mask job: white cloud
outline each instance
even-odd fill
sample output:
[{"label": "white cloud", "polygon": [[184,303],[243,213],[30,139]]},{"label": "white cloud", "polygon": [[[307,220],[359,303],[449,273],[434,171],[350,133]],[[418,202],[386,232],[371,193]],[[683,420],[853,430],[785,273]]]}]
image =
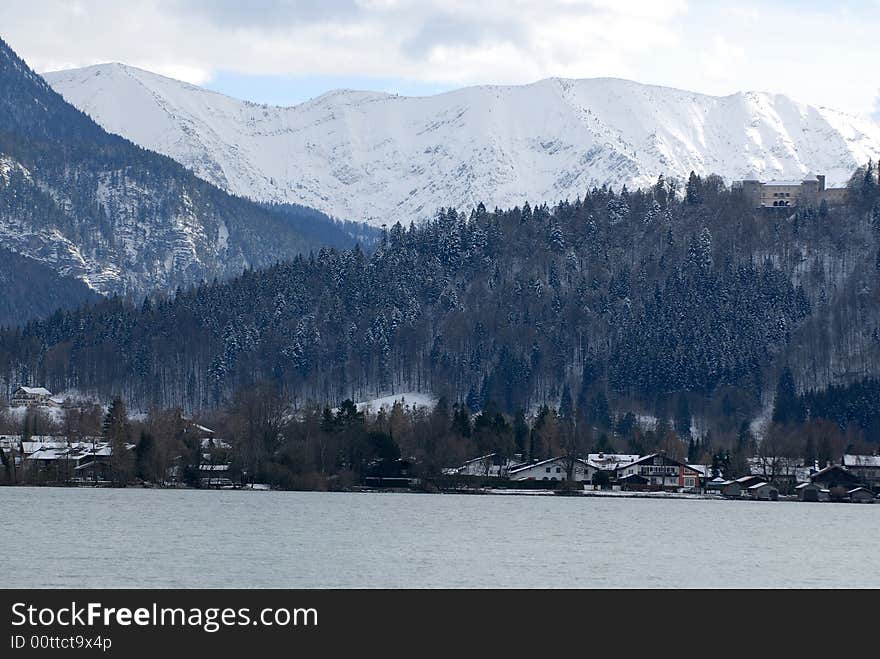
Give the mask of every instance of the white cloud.
[{"label": "white cloud", "polygon": [[703,60],[703,68],[706,74],[712,79],[730,81],[735,79],[737,70],[745,60],[746,55],[744,47],[733,45],[721,35],[715,35],[712,41],[712,47]]},{"label": "white cloud", "polygon": [[105,0],[4,0],[0,5],[2,36],[39,71],[117,60],[201,85],[220,69],[246,74],[396,78],[451,85],[486,83],[522,83],[549,76],[578,77],[613,76],[719,94],[751,89],[778,91],[806,101],[862,113],[872,113],[880,77],[873,64],[880,8],[876,2],[853,0],[859,11],[830,3],[762,2],[755,0],[704,2],[621,0],[295,0],[144,0],[134,3]]}]

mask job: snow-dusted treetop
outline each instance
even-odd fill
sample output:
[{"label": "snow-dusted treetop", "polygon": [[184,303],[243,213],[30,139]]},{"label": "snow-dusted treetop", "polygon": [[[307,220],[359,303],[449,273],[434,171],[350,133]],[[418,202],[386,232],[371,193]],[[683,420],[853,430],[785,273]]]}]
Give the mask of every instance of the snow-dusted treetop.
[{"label": "snow-dusted treetop", "polygon": [[716,97],[615,79],[549,79],[523,86],[477,86],[428,97],[402,97],[382,93],[335,91],[293,107],[281,108],[245,102],[135,68],[110,64],[46,74],[47,81],[63,96],[110,131],[178,160],[203,178],[234,193],[259,200],[294,202],[312,206],[341,218],[389,224],[433,215],[438,207],[451,205],[466,210],[481,201],[489,208],[573,198],[597,184],[640,186],[653,183],[660,173],[685,178],[692,169],[699,174],[717,173],[729,180],[745,178],[801,178],[811,171],[827,174],[829,186],[843,184],[857,166],[880,156],[880,125],[830,109],[807,106],[780,95],[752,92]]}]

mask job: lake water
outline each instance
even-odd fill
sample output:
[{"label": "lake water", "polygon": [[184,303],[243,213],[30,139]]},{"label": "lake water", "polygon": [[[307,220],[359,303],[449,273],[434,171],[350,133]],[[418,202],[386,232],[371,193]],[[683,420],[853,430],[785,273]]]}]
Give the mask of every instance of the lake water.
[{"label": "lake water", "polygon": [[2,587],[37,588],[72,587],[230,587],[235,588],[452,587],[880,587],[880,505],[534,496],[495,496],[108,489],[19,488],[0,488],[0,543],[4,564]]}]

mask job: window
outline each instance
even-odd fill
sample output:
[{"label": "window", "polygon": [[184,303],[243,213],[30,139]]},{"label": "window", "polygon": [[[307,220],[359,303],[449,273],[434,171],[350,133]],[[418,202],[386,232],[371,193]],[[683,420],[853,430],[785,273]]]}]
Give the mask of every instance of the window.
[{"label": "window", "polygon": [[545,469],[546,473],[550,473],[551,472],[551,468],[550,467],[546,467]]},{"label": "window", "polygon": [[561,473],[561,471],[562,471],[560,467],[556,467],[556,473]]}]

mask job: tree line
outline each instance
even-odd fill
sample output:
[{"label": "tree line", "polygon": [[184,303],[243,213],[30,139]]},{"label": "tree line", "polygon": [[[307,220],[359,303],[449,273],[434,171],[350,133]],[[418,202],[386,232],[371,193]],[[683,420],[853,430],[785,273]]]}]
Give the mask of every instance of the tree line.
[{"label": "tree line", "polygon": [[728,189],[720,178],[692,176],[682,194],[665,178],[645,190],[595,188],[572,202],[489,211],[481,205],[468,214],[444,208],[434,220],[405,228],[399,222],[382,232],[374,251],[326,249],[224,282],[203,283],[173,296],[154,295],[137,305],[114,298],[0,333],[0,383],[9,391],[19,383],[39,383],[57,391],[74,389],[108,398],[117,395],[137,409],[181,407],[187,414],[221,409],[258,383],[269,382],[297,409],[311,403],[336,407],[345,399],[360,400],[396,392],[428,391],[477,413],[492,403],[504,414],[560,406],[565,390],[591,426],[609,428],[609,419],[626,413],[671,420],[686,405],[700,435],[709,430],[731,434],[766,408],[779,374],[788,367],[801,393],[851,383],[880,372],[880,272],[877,268],[880,216],[875,169],[872,164],[853,175],[848,203],[838,207],[755,210],[738,189]]}]

